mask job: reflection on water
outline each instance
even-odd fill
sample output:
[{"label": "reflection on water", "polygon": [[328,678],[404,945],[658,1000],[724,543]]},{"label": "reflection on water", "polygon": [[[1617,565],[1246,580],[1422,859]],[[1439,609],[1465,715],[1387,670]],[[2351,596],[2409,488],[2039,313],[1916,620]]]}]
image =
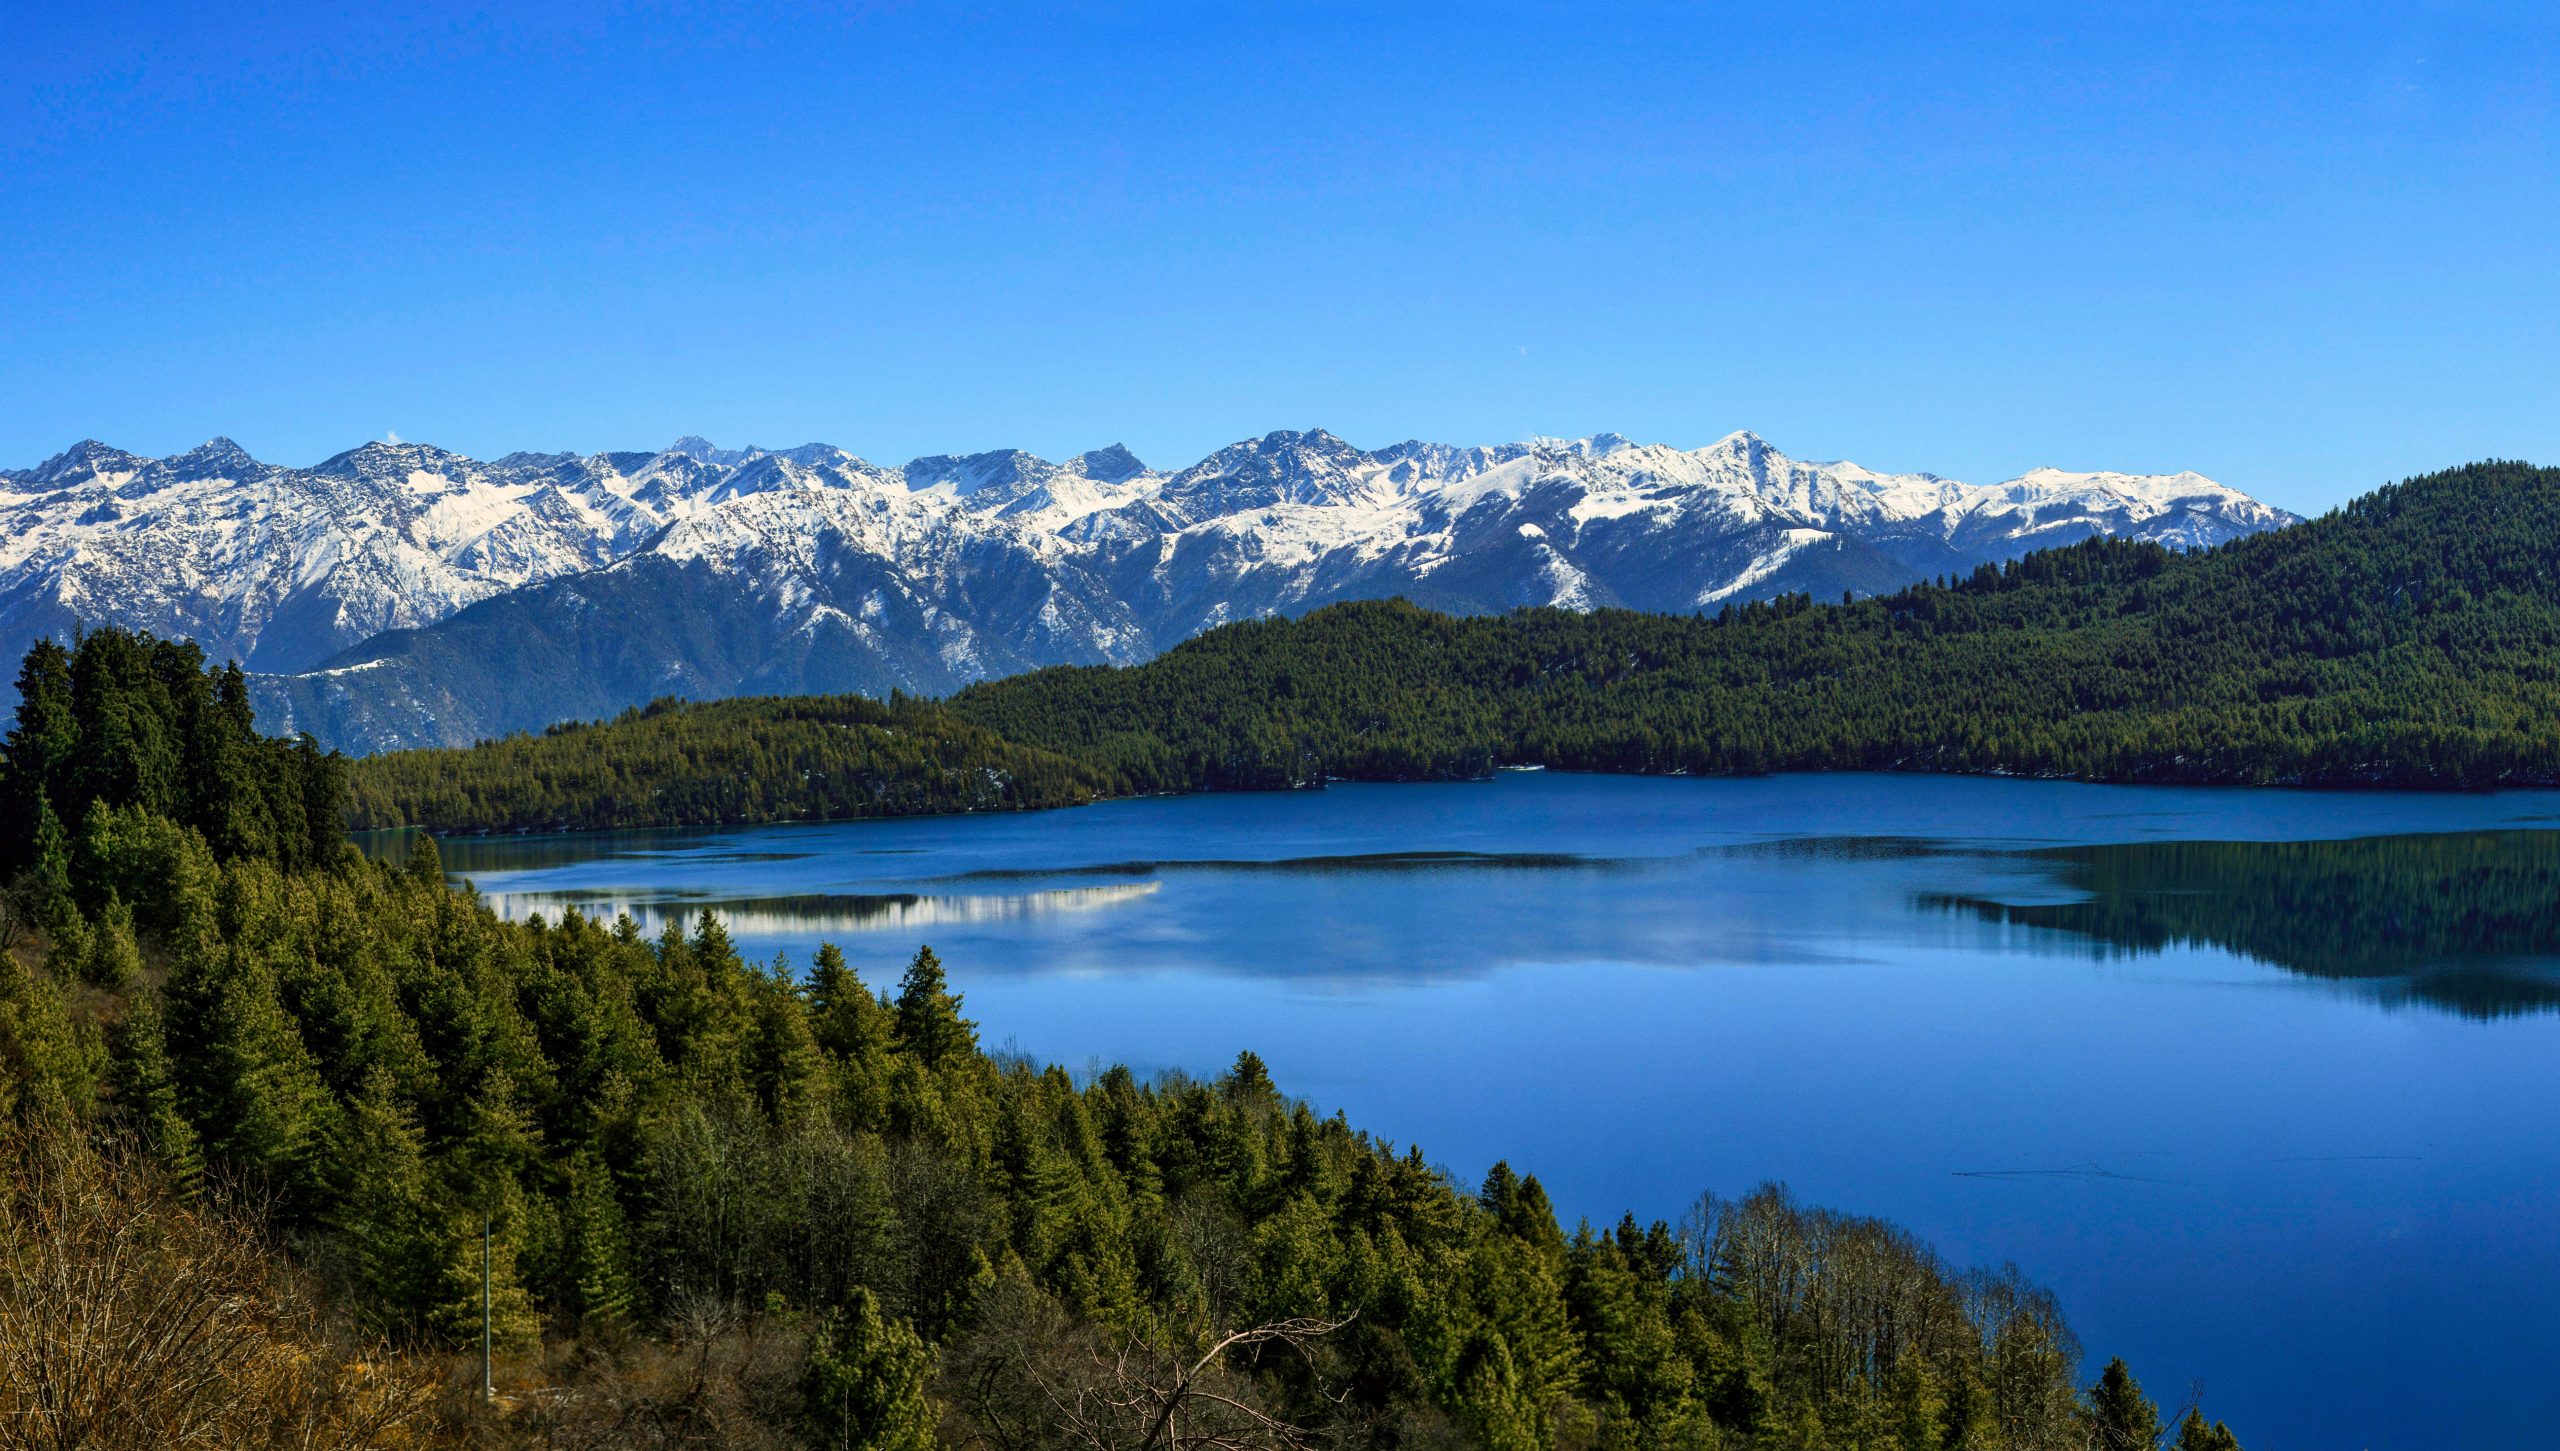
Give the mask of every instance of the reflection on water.
[{"label": "reflection on water", "polygon": [[2475,1017],[2552,1011],[2560,1001],[2560,832],[2511,830],[2296,842],[2148,842],[2072,847],[2036,853],[2081,900],[2020,905],[1957,895],[1931,897],[1932,904],[1979,913],[1987,920],[2070,932],[2105,952],[2158,952],[2174,946],[2220,947],[2309,976],[2358,981],[2387,1001],[2413,1001]]},{"label": "reflection on water", "polygon": [[[606,861],[703,860],[736,863],[775,863],[805,860],[814,854],[806,850],[737,848],[732,830],[719,828],[665,828],[540,835],[482,836],[444,836],[437,839],[440,857],[450,872],[467,877],[490,871],[529,871]],[[353,842],[368,858],[395,861],[404,860],[420,831],[414,827],[352,833]]]},{"label": "reflection on water", "polygon": [[687,922],[704,910],[713,910],[733,936],[752,939],[997,923],[1055,914],[1092,911],[1128,903],[1156,892],[1161,884],[1153,881],[1109,886],[1055,889],[1000,895],[930,895],[914,893],[816,894],[754,898],[715,898],[696,893],[665,891],[642,895],[593,890],[494,892],[483,897],[500,915],[516,921],[535,914],[555,916],[568,909],[606,922],[625,915],[654,936],[671,921]]},{"label": "reflection on water", "polygon": [[[972,823],[938,821],[941,839],[902,844],[874,824],[853,828],[634,831],[576,836],[461,839],[442,845],[446,862],[509,918],[573,908],[601,920],[627,913],[647,931],[711,908],[741,940],[798,943],[831,934],[937,932],[964,950],[982,927],[1017,949],[988,954],[989,966],[1011,971],[1200,970],[1334,983],[1480,977],[1509,965],[1593,959],[1676,967],[1708,962],[1815,965],[1862,960],[1874,940],[1962,945],[1995,953],[2051,954],[2056,933],[2102,958],[2196,946],[2230,951],[2305,976],[2354,984],[2365,999],[2484,1018],[2560,1008],[2560,830],[2512,829],[2302,840],[2146,840],[2031,846],[2001,832],[1758,834],[1691,845],[1649,836],[1616,844],[1646,851],[1444,847],[1275,854],[1111,855],[1079,860],[1030,832],[985,860],[966,848]],[[1049,938],[1039,952],[1005,925],[1147,904],[1175,876],[1186,885],[1143,922]],[[361,844],[379,858],[406,854],[408,833],[375,833]],[[1965,920],[2035,932],[1948,931]],[[2112,822],[2185,815],[2115,811]],[[1096,819],[1085,812],[1030,819],[1066,823]]]},{"label": "reflection on water", "polygon": [[1636,859],[1588,856],[1575,853],[1543,852],[1409,851],[1257,859],[1253,858],[1135,860],[1076,866],[981,868],[923,880],[954,883],[1087,876],[1148,876],[1166,872],[1238,872],[1300,874],[1506,870],[1548,872],[1571,869],[1600,870],[1637,866]]}]

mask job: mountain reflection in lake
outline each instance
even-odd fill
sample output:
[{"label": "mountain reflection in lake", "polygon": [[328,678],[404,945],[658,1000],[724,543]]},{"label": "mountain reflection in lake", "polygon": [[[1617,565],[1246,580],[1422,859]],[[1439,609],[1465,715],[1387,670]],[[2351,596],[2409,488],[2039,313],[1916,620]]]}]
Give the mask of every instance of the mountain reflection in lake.
[{"label": "mountain reflection in lake", "polygon": [[515,921],[538,914],[556,917],[569,909],[605,922],[627,915],[648,934],[658,934],[671,922],[689,922],[703,910],[714,910],[732,936],[751,939],[914,929],[1007,921],[1045,914],[1099,910],[1141,898],[1157,890],[1157,882],[1056,889],[997,895],[930,895],[914,893],[818,894],[756,898],[710,898],[687,892],[629,893],[606,891],[546,892],[492,892],[485,899],[498,914]]},{"label": "mountain reflection in lake", "polygon": [[1285,1088],[1477,1180],[1497,1157],[1539,1174],[1568,1218],[1675,1217],[1699,1194],[1781,1177],[1809,1200],[1899,1219],[1961,1264],[2013,1261],[2058,1292],[2085,1344],[2122,1355],[2172,1400],[2194,1380],[2254,1449],[2542,1444],[2560,1420],[2560,1335],[2546,1309],[2559,1298],[2560,1020],[2546,965],[2559,956],[2560,794],[2413,795],[2111,788],[2033,782],[1849,776],[1708,782],[1547,774],[1484,782],[1133,801],[1041,814],[445,843],[445,862],[508,913],[631,913],[650,928],[711,908],[750,954],[801,961],[829,938],[881,989],[921,941],[940,952],[986,1042],[1081,1071],[1109,1062],[1211,1075],[1252,1047]]}]

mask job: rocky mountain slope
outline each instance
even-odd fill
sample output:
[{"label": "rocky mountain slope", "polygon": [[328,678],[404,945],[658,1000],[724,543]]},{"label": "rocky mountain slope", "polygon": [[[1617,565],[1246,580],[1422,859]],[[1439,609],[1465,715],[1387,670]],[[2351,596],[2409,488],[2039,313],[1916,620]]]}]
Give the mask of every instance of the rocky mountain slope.
[{"label": "rocky mountain slope", "polygon": [[1367,452],[1317,430],[1242,441],[1176,473],[1152,470],[1117,445],[1056,463],[1013,450],[879,467],[833,447],[723,450],[691,437],[657,453],[515,454],[486,463],[420,444],[371,443],[304,470],[262,464],[225,439],[157,461],[86,442],[32,470],[0,474],[0,645],[104,622],[187,635],[258,672],[261,717],[354,750],[465,741],[674,694],[704,698],[760,691],[939,691],[1045,664],[1135,661],[1223,621],[1390,594],[1460,613],[1538,604],[1690,611],[1793,591],[1865,593],[2100,533],[2199,547],[2289,522],[2292,517],[2203,477],[2038,471],[1994,486],[1791,459],[1746,432],[1691,452],[1609,436],[1467,448],[1412,442]]}]

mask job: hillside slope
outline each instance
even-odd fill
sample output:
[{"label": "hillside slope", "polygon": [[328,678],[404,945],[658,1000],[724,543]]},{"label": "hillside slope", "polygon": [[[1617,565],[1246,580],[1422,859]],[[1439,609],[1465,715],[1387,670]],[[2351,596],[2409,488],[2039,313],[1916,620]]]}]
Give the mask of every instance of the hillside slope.
[{"label": "hillside slope", "polygon": [[358,829],[416,825],[440,832],[534,832],[857,818],[1052,807],[1085,803],[1105,793],[1099,774],[1050,752],[1013,745],[926,702],[838,697],[750,698],[693,705],[666,699],[608,721],[567,724],[470,748],[408,751],[360,761],[349,794],[349,822]]}]

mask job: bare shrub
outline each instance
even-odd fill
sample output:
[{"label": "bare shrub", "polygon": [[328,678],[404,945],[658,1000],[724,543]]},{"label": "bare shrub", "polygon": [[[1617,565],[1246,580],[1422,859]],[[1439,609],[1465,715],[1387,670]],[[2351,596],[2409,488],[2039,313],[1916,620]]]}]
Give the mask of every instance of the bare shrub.
[{"label": "bare shrub", "polygon": [[953,1411],[945,1439],[1007,1451],[1310,1451],[1330,1440],[1323,1430],[1295,1423],[1273,1408],[1258,1389],[1248,1363],[1267,1354],[1307,1356],[1346,1321],[1299,1318],[1215,1334],[1199,1344],[1179,1348],[1158,1338],[1077,1322],[1018,1271],[1002,1276],[981,1301],[976,1326],[944,1356],[942,1386]]}]

